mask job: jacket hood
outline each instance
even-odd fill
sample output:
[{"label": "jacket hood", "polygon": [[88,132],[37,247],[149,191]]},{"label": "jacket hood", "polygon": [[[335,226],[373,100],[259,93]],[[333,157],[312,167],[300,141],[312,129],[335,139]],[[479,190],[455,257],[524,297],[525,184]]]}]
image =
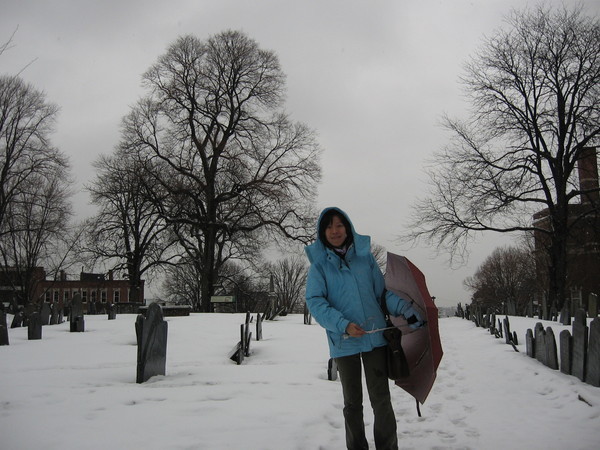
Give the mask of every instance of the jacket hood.
[{"label": "jacket hood", "polygon": [[365,235],[358,234],[355,230],[352,222],[344,211],[336,207],[326,207],[321,213],[317,222],[316,229],[316,241],[304,248],[310,263],[312,263],[326,257],[329,250],[323,243],[319,235],[320,224],[324,216],[328,211],[333,210],[344,216],[350,225],[353,241],[354,248],[357,255],[367,255],[370,251],[370,237]]}]

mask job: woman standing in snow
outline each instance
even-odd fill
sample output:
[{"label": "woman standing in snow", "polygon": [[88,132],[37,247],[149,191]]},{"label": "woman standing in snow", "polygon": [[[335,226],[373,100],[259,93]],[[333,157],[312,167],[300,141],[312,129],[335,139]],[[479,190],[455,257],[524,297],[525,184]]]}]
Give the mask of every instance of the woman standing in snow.
[{"label": "woman standing in snow", "polygon": [[[368,449],[363,418],[362,368],[361,361],[364,368],[367,388],[374,415],[374,438],[377,449],[398,449],[396,421],[390,398],[385,347],[387,343],[382,332],[369,333],[369,331],[384,328],[386,323],[379,301],[385,287],[384,278],[370,250],[370,237],[357,234],[347,215],[338,208],[325,208],[318,221],[316,242],[304,248],[311,264],[307,278],[306,295],[307,306],[319,324],[326,329],[331,357],[336,360],[343,390],[346,443],[348,449]],[[388,291],[386,295],[386,304],[391,315],[404,315],[407,319],[414,316],[412,327],[422,326],[422,320],[410,303]]]}]

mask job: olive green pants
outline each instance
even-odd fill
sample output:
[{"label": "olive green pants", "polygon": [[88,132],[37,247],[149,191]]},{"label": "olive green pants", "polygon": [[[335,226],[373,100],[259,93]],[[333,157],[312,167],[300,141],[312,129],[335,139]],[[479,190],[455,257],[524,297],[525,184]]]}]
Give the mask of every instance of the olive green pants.
[{"label": "olive green pants", "polygon": [[374,439],[377,450],[398,450],[397,429],[395,415],[391,403],[387,370],[387,363],[385,347],[378,347],[369,352],[336,358],[343,391],[344,403],[344,408],[343,412],[345,421],[346,441],[348,450],[359,450],[368,449],[363,416],[363,396],[361,359],[364,369],[367,389],[370,401],[374,414]]}]

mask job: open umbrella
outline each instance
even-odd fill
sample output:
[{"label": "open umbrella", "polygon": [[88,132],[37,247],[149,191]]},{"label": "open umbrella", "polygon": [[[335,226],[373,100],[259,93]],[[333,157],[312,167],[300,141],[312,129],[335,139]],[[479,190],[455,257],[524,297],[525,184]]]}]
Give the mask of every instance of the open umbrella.
[{"label": "open umbrella", "polygon": [[414,307],[426,322],[425,326],[414,330],[407,326],[406,320],[401,317],[391,317],[391,322],[402,330],[402,346],[409,366],[409,375],[396,381],[396,385],[402,388],[414,397],[420,404],[424,403],[432,387],[436,377],[436,372],[443,354],[438,327],[438,311],[428,291],[423,273],[405,257],[388,252],[385,279],[386,288],[402,298],[414,302]]}]

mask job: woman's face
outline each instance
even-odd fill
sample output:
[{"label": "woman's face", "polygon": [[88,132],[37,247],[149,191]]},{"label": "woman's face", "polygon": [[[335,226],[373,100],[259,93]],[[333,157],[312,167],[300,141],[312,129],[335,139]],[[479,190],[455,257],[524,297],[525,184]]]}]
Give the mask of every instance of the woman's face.
[{"label": "woman's face", "polygon": [[331,223],[327,227],[325,231],[325,235],[326,239],[331,246],[338,248],[342,246],[347,237],[346,229],[343,223],[338,216],[333,216]]}]

